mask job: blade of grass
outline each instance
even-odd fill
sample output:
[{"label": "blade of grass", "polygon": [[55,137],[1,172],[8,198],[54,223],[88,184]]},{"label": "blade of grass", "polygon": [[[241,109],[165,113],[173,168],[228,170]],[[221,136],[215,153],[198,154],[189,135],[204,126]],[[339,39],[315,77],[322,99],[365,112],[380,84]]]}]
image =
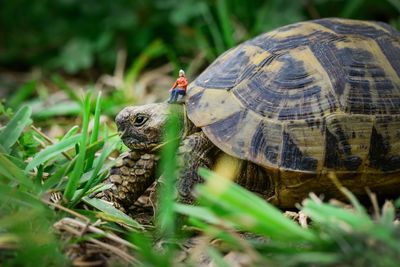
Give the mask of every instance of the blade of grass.
[{"label": "blade of grass", "polygon": [[[217,206],[225,210],[232,217],[225,218],[244,229],[268,236],[274,239],[281,240],[292,239],[298,241],[314,241],[317,239],[315,235],[307,229],[302,228],[294,222],[283,216],[280,210],[238,185],[226,179],[221,177],[206,169],[202,168],[198,173],[207,180],[206,185],[199,185],[197,189],[201,197],[210,201]],[[226,217],[226,215],[221,215]]]},{"label": "blade of grass", "polygon": [[42,190],[45,191],[49,190],[55,187],[56,185],[61,183],[62,182],[62,178],[66,176],[69,172],[74,164],[75,164],[76,158],[76,157],[71,161],[66,163],[58,168],[56,172],[45,181],[42,187]]},{"label": "blade of grass", "polygon": [[61,138],[61,141],[69,138],[74,135],[79,131],[79,128],[76,124],[75,126],[71,127],[69,131]]},{"label": "blade of grass", "polygon": [[86,183],[84,187],[81,191],[76,197],[72,198],[72,202],[71,206],[75,206],[89,189],[101,182],[98,178],[98,175],[104,163],[107,158],[115,148],[116,144],[116,140],[115,139],[113,143],[111,142],[107,143],[100,156],[90,178],[89,179]]},{"label": "blade of grass", "polygon": [[41,199],[38,199],[36,195],[33,195],[26,192],[23,192],[19,190],[10,190],[10,187],[0,184],[0,202],[3,203],[10,201],[15,204],[24,206],[26,207],[43,206],[40,200]]},{"label": "blade of grass", "polygon": [[[205,7],[201,9],[203,18],[205,21],[211,34],[212,38],[218,54],[219,54],[223,53],[226,49],[221,34],[213,17],[209,7],[206,5],[203,6]],[[206,39],[201,32],[202,31],[197,31],[198,37],[199,40],[202,41],[203,47],[208,46]],[[210,52],[208,48],[207,50],[207,54],[210,54],[214,51]],[[212,59],[212,61],[215,57],[215,54]]]},{"label": "blade of grass", "polygon": [[11,147],[16,143],[22,132],[26,126],[32,123],[31,119],[30,118],[32,112],[29,106],[23,106],[22,109],[21,107],[0,133],[0,144],[5,150],[9,152]]},{"label": "blade of grass", "polygon": [[364,0],[355,0],[351,1],[346,1],[346,3],[341,12],[339,17],[347,18],[351,18],[358,9],[364,4]]},{"label": "blade of grass", "polygon": [[233,47],[235,45],[235,41],[233,37],[233,32],[234,32],[229,16],[229,12],[227,4],[228,3],[224,0],[217,0],[217,11],[220,23],[222,27],[222,31],[225,43],[228,47],[229,48]]},{"label": "blade of grass", "polygon": [[167,53],[167,50],[164,44],[161,40],[155,40],[146,48],[132,64],[128,69],[124,81],[124,93],[126,98],[132,99],[134,95],[133,94],[131,85],[135,83],[138,76],[140,72],[146,65],[151,59],[156,58]]},{"label": "blade of grass", "polygon": [[79,140],[82,139],[82,135],[76,135],[66,139],[65,139],[53,145],[48,146],[44,149],[37,153],[35,157],[28,164],[25,169],[25,173],[29,172],[30,170],[52,158],[57,156],[66,151],[74,147]]},{"label": "blade of grass", "polygon": [[37,85],[37,80],[31,80],[22,85],[21,87],[17,88],[16,92],[12,95],[7,104],[14,109],[15,109],[25,100],[34,93]]},{"label": "blade of grass", "polygon": [[80,99],[78,95],[76,93],[65,81],[60,75],[55,74],[55,75],[52,76],[51,79],[56,85],[68,95],[71,100],[77,103],[80,103]]},{"label": "blade of grass", "polygon": [[[97,98],[95,108],[94,121],[92,133],[91,132],[90,144],[94,144],[97,140],[100,126],[101,103],[101,92],[99,92]],[[90,152],[88,150],[88,157],[86,170],[92,168],[95,155],[96,151]]]},{"label": "blade of grass", "polygon": [[[116,160],[112,161],[108,161],[102,166],[100,171],[99,173],[100,175],[104,175],[104,173],[107,173],[115,164]],[[92,174],[94,171],[95,170],[91,170],[83,174],[79,181],[79,185],[80,185],[88,181],[92,175]],[[66,182],[62,182],[59,186],[56,187],[61,190],[62,190],[66,188],[67,184]],[[96,160],[95,161],[96,163]]]},{"label": "blade of grass", "polygon": [[90,112],[90,94],[86,94],[84,101],[83,108],[84,109],[83,116],[83,125],[81,137],[79,141],[79,152],[77,158],[76,164],[75,164],[71,174],[68,181],[67,186],[64,192],[64,196],[67,201],[71,200],[78,186],[81,177],[83,173],[84,163],[86,155],[87,136]]},{"label": "blade of grass", "polygon": [[22,185],[24,185],[29,188],[33,190],[37,187],[36,186],[23,172],[23,171],[7,158],[5,154],[0,154],[0,173],[10,180],[15,181]]},{"label": "blade of grass", "polygon": [[387,0],[392,6],[396,8],[397,12],[400,13],[400,1],[398,0]]},{"label": "blade of grass", "polygon": [[183,108],[179,105],[171,105],[170,112],[166,125],[165,136],[166,143],[161,152],[160,170],[161,170],[164,180],[164,185],[160,188],[159,197],[159,213],[157,217],[157,221],[160,227],[160,230],[163,235],[167,237],[172,237],[175,233],[175,226],[176,226],[174,205],[177,163],[176,160],[176,152],[180,141],[175,137],[179,136],[180,130],[179,110],[178,109]]},{"label": "blade of grass", "polygon": [[353,228],[362,229],[370,228],[373,224],[373,222],[366,213],[361,213],[347,210],[327,204],[323,203],[319,203],[311,199],[306,199],[304,202],[304,206],[302,210],[305,213],[313,220],[318,223],[327,224],[336,222],[336,223],[340,221],[347,224]]},{"label": "blade of grass", "polygon": [[183,214],[189,217],[194,218],[201,219],[209,223],[213,224],[217,224],[221,221],[218,217],[218,216],[208,209],[204,207],[202,207],[187,205],[177,203],[176,202],[175,207],[176,212]]},{"label": "blade of grass", "polygon": [[34,119],[41,120],[46,119],[57,116],[77,116],[81,114],[81,108],[79,104],[75,102],[63,102],[50,107],[44,107],[40,110],[35,111],[32,115]]},{"label": "blade of grass", "polygon": [[211,247],[209,247],[205,250],[207,250],[207,253],[213,261],[214,265],[221,267],[228,267],[230,266],[223,258],[222,254],[218,251],[215,249]]},{"label": "blade of grass", "polygon": [[123,223],[137,230],[144,230],[144,227],[136,221],[134,220],[130,217],[114,207],[99,199],[93,198],[85,197],[84,196],[83,201],[88,204],[105,213],[106,217],[112,221],[120,223]]}]

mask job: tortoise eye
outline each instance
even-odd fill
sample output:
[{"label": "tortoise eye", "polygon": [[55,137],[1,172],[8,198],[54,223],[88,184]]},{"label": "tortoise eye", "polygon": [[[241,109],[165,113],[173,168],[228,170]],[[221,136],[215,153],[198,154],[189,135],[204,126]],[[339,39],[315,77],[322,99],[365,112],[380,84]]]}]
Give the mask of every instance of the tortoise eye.
[{"label": "tortoise eye", "polygon": [[140,115],[138,115],[135,117],[133,122],[134,126],[138,127],[143,125],[148,119],[148,117],[144,115],[138,114]]}]

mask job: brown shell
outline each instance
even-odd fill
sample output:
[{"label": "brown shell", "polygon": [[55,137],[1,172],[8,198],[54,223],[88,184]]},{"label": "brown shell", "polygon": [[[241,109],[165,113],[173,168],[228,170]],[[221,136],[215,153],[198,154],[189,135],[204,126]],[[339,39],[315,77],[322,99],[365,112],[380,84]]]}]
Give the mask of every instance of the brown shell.
[{"label": "brown shell", "polygon": [[263,34],[224,53],[189,86],[187,103],[189,119],[204,132],[213,143],[228,154],[274,170],[319,173],[328,170],[340,171],[345,173],[364,172],[374,173],[393,172],[400,169],[400,33],[385,23],[339,19],[322,19],[291,25]]}]

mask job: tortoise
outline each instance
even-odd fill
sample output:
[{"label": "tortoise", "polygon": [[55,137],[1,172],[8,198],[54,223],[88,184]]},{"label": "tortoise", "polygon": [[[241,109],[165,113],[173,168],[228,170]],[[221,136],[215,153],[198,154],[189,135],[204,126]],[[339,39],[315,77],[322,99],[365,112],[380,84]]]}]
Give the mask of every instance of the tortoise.
[{"label": "tortoise", "polygon": [[[189,85],[185,105],[158,103],[124,108],[116,117],[116,123],[125,143],[139,159],[143,154],[147,160],[162,141],[163,131],[170,107],[175,107],[181,115],[184,130],[181,134],[180,155],[184,162],[180,171],[177,188],[181,202],[190,203],[194,201],[193,185],[204,181],[197,173],[198,167],[212,168],[219,156],[226,154],[239,160],[240,170],[235,181],[273,203],[283,208],[293,207],[312,191],[330,197],[339,196],[338,189],[329,174],[334,173],[339,181],[357,195],[364,195],[366,186],[379,194],[399,194],[400,175],[400,33],[387,24],[380,22],[329,18],[291,24],[260,35],[237,46],[222,54]],[[132,189],[124,189],[124,197],[139,187],[131,184]],[[141,183],[151,184],[153,178],[143,178]],[[147,177],[154,176],[154,171],[147,168]],[[136,180],[128,174],[125,179]]]}]

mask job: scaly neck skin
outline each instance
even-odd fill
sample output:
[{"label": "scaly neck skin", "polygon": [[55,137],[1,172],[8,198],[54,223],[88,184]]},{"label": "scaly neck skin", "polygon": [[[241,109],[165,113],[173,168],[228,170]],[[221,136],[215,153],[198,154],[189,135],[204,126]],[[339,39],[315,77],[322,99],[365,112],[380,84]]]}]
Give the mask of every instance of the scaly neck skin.
[{"label": "scaly neck skin", "polygon": [[[180,130],[178,135],[177,138],[180,138],[181,141],[185,139],[194,133],[202,131],[201,130],[201,129],[197,127],[188,119],[186,110],[186,106],[183,104],[172,104],[168,106],[168,112],[169,114],[166,120],[172,116],[177,116],[177,121],[178,119],[179,123]],[[159,151],[166,143],[164,139],[162,138],[163,141],[161,142],[157,145],[151,148],[150,153],[153,153]],[[163,135],[164,137],[165,129],[167,123],[164,123],[163,128],[164,128],[162,136]]]}]

